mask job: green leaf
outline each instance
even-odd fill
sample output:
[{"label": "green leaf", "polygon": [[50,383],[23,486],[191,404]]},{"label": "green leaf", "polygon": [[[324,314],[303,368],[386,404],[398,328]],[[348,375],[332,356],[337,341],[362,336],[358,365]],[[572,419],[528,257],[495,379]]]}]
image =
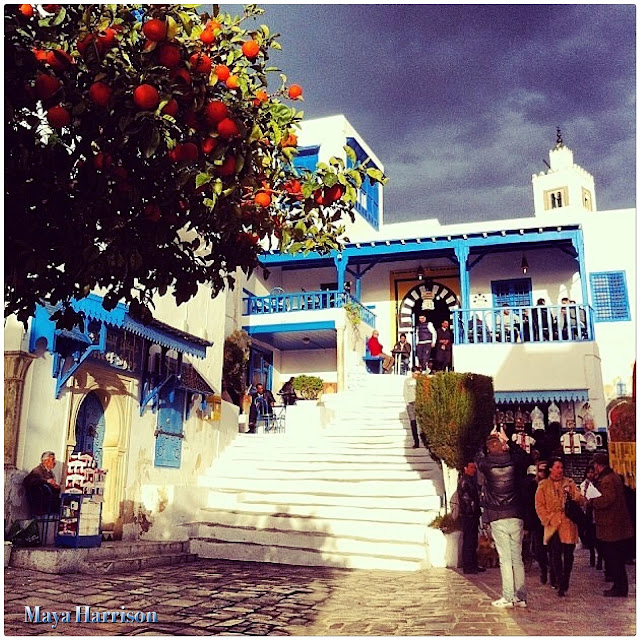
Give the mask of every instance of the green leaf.
[{"label": "green leaf", "polygon": [[367,175],[374,180],[378,182],[383,182],[384,178],[384,174],[379,170],[374,168],[368,168],[366,171]]},{"label": "green leaf", "polygon": [[213,210],[216,204],[217,200],[217,195],[213,194],[212,197],[203,199],[204,205],[208,207],[211,211]]},{"label": "green leaf", "polygon": [[58,12],[58,13],[52,23],[52,26],[56,26],[62,23],[64,20],[66,16],[66,11],[64,7],[60,5],[59,4],[60,8]]},{"label": "green leaf", "polygon": [[154,154],[158,147],[160,143],[161,139],[160,133],[157,128],[153,127],[152,134],[148,144],[144,152],[146,158],[150,157]]},{"label": "green leaf", "polygon": [[199,173],[196,177],[196,188],[202,187],[201,186],[210,183],[213,178],[213,176],[207,173]]},{"label": "green leaf", "polygon": [[346,145],[343,147],[345,151],[348,158],[355,164],[357,161],[357,156],[355,152],[349,145]]}]

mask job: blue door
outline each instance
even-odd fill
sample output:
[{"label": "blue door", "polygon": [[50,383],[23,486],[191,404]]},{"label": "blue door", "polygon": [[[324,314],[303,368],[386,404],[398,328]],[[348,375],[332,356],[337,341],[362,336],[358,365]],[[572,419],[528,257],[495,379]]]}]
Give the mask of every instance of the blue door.
[{"label": "blue door", "polygon": [[154,466],[159,467],[179,468],[181,464],[181,454],[183,434],[183,428],[186,394],[184,390],[178,389],[162,390],[160,396],[156,438],[155,457]]},{"label": "blue door", "polygon": [[249,383],[254,386],[258,383],[262,383],[266,389],[271,390],[273,374],[273,353],[264,351],[251,347],[249,367]]},{"label": "blue door", "polygon": [[105,428],[104,410],[101,402],[96,393],[92,392],[86,396],[81,405],[77,416],[75,432],[76,436],[76,444],[73,453],[89,453],[94,457],[97,467],[101,469],[102,463],[102,457]]}]

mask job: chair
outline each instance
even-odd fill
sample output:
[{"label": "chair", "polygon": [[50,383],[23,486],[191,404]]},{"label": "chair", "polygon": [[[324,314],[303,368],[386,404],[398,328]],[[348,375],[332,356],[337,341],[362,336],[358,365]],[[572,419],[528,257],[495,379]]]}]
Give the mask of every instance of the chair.
[{"label": "chair", "polygon": [[262,426],[263,433],[279,433],[284,432],[285,428],[286,405],[275,405],[271,408],[271,412],[262,414],[260,411],[258,411],[256,423],[257,430]]},{"label": "chair", "polygon": [[372,356],[367,345],[366,347],[365,354],[362,359],[365,363],[366,368],[368,373],[377,374],[381,374],[382,370],[383,358],[380,356]]},{"label": "chair", "polygon": [[[55,523],[59,521],[59,505],[56,504],[57,500],[51,487],[47,483],[38,487],[25,489],[31,519],[36,520],[40,533],[40,546],[46,546],[47,542],[50,524]],[[42,511],[44,513],[36,513]]]}]

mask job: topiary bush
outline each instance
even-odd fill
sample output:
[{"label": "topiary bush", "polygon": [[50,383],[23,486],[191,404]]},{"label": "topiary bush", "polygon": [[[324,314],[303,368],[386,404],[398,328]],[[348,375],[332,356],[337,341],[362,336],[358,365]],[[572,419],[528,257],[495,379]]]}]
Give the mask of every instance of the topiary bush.
[{"label": "topiary bush", "polygon": [[494,399],[492,378],[482,375],[467,373],[443,372],[432,376],[420,375],[416,389],[416,414],[418,425],[428,439],[432,453],[452,469],[462,470],[466,459],[474,456],[483,444],[493,427]]},{"label": "topiary bush", "polygon": [[294,378],[293,387],[297,394],[303,399],[312,399],[310,400],[318,399],[323,390],[324,384],[323,380],[319,377],[313,376],[301,375]]}]

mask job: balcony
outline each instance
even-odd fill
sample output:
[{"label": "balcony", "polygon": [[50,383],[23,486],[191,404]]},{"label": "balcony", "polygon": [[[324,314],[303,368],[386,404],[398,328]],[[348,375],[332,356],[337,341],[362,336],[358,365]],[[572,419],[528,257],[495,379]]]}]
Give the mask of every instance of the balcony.
[{"label": "balcony", "polygon": [[558,306],[529,306],[458,309],[453,310],[454,344],[525,343],[536,343],[551,342],[566,343],[594,341],[593,308],[584,304],[570,304]]}]

